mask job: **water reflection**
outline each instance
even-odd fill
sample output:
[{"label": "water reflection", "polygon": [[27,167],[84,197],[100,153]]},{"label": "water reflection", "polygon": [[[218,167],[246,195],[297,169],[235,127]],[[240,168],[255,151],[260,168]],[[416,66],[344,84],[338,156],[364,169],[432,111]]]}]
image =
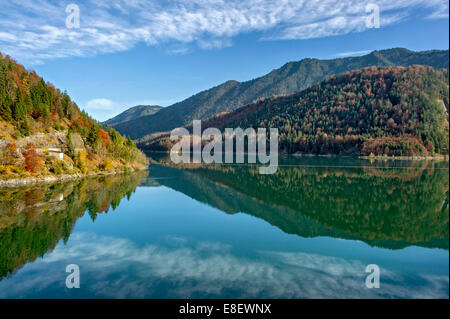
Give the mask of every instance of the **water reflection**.
[{"label": "water reflection", "polygon": [[77,220],[87,211],[92,220],[96,219],[98,213],[107,213],[110,207],[114,210],[125,196],[129,199],[136,188],[146,176],[148,172],[142,172],[129,175],[119,175],[91,178],[63,183],[35,185],[29,187],[3,188],[0,192],[0,278],[13,273],[26,263],[31,262],[53,249],[61,238],[65,242],[67,242]]},{"label": "water reflection", "polygon": [[394,249],[415,245],[448,249],[449,223],[449,186],[448,163],[444,162],[416,161],[356,161],[352,159],[307,159],[285,161],[274,175],[259,175],[256,166],[240,165],[184,165],[183,169],[173,168],[171,163],[165,157],[157,159],[160,165],[153,165],[152,176],[176,176],[176,179],[161,179],[159,183],[177,190],[228,213],[244,212],[259,217],[278,227],[287,233],[296,234],[303,237],[328,236],[351,239],[359,239],[373,245]]},{"label": "water reflection", "polygon": [[[212,242],[194,242],[181,238],[168,238],[163,243],[140,246],[128,239],[108,236],[99,236],[80,232],[73,237],[67,247],[58,246],[49,257],[29,268],[27,272],[21,273],[15,282],[7,282],[0,288],[0,297],[11,295],[20,295],[38,289],[42,296],[76,297],[113,298],[215,298],[223,297],[244,298],[392,298],[444,298],[448,293],[448,277],[441,275],[423,274],[412,277],[406,272],[383,269],[382,289],[367,289],[364,284],[365,276],[365,265],[361,261],[301,252],[260,251],[251,258],[238,254],[228,245]],[[69,291],[63,288],[64,276],[58,275],[69,260],[76,260],[80,263],[83,276],[81,289]],[[36,278],[35,273],[44,274]]]},{"label": "water reflection", "polygon": [[[203,165],[173,166],[164,156],[154,157],[148,177],[146,172],[89,179],[66,183],[0,190],[0,298],[329,298],[448,298],[448,209],[449,187],[448,163],[428,162],[357,161],[343,158],[329,159],[318,158],[284,159],[275,175],[259,175],[257,166],[239,165]],[[365,266],[371,262],[380,265],[382,273],[381,289],[367,289],[365,285]],[[65,266],[72,263],[79,264],[82,276],[80,289],[66,289],[65,284]],[[105,215],[111,207],[115,213]]]}]

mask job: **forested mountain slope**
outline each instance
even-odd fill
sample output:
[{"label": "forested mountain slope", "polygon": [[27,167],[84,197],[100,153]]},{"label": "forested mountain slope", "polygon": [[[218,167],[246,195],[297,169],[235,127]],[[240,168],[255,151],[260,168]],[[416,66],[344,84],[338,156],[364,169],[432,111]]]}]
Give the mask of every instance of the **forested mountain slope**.
[{"label": "forested mountain slope", "polygon": [[296,62],[290,62],[264,76],[245,82],[229,81],[208,90],[199,93],[185,100],[167,107],[152,115],[121,123],[115,126],[118,131],[135,139],[140,138],[150,133],[167,131],[177,127],[188,125],[195,119],[205,119],[219,113],[231,111],[250,103],[260,98],[269,97],[273,95],[289,94],[301,91],[323,80],[328,76],[370,66],[409,66],[415,64],[428,65],[438,69],[448,68],[449,55],[447,50],[443,51],[437,50],[416,52],[401,48],[374,51],[366,56],[342,58],[330,60],[306,59]]},{"label": "forested mountain slope", "polygon": [[[223,114],[202,122],[202,129],[215,126],[223,131],[227,127],[234,128],[239,127],[243,128],[252,127],[279,128],[279,148],[289,153],[386,155],[417,155],[448,154],[449,142],[449,133],[448,110],[449,101],[448,70],[435,70],[431,67],[418,65],[407,67],[370,67],[328,77],[325,81],[301,92],[290,95],[266,98],[245,106],[227,114]],[[169,149],[171,145],[166,136],[152,141],[142,141],[140,146],[147,149]]]}]

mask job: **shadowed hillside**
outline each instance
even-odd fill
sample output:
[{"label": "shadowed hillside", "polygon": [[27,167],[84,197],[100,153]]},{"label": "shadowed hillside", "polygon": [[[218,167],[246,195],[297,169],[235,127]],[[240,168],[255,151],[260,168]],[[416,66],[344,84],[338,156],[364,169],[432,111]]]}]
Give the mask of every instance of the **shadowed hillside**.
[{"label": "shadowed hillside", "polygon": [[152,115],[156,113],[162,109],[162,107],[161,106],[153,105],[137,105],[139,106],[135,106],[104,122],[103,123],[113,127],[118,124],[124,122],[125,122],[136,119],[142,117]]}]

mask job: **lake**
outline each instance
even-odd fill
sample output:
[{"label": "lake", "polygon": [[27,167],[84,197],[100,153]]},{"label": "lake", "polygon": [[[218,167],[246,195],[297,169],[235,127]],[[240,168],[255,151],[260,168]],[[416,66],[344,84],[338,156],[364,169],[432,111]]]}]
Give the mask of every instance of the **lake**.
[{"label": "lake", "polygon": [[[273,175],[260,175],[255,165],[194,165],[174,166],[162,155],[154,154],[150,171],[92,178],[70,182],[0,189],[0,298],[449,298],[449,162],[392,160],[369,160],[345,158],[291,157],[281,158],[277,173]],[[66,266],[76,264],[80,272],[80,288],[69,289],[66,285]],[[368,265],[376,265],[379,270],[379,288],[369,288],[366,283]]]}]

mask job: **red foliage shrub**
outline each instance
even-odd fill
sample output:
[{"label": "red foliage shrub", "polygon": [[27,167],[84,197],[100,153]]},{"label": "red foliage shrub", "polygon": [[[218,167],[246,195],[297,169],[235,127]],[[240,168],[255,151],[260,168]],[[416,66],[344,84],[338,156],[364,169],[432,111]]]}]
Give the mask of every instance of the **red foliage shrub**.
[{"label": "red foliage shrub", "polygon": [[99,129],[98,132],[99,137],[103,140],[103,141],[108,142],[110,141],[109,134],[105,131],[103,129]]},{"label": "red foliage shrub", "polygon": [[39,170],[43,165],[43,161],[42,159],[37,152],[36,149],[35,145],[32,143],[28,143],[26,146],[24,153],[25,159],[25,168],[28,172],[32,172],[34,173],[39,171]]}]

